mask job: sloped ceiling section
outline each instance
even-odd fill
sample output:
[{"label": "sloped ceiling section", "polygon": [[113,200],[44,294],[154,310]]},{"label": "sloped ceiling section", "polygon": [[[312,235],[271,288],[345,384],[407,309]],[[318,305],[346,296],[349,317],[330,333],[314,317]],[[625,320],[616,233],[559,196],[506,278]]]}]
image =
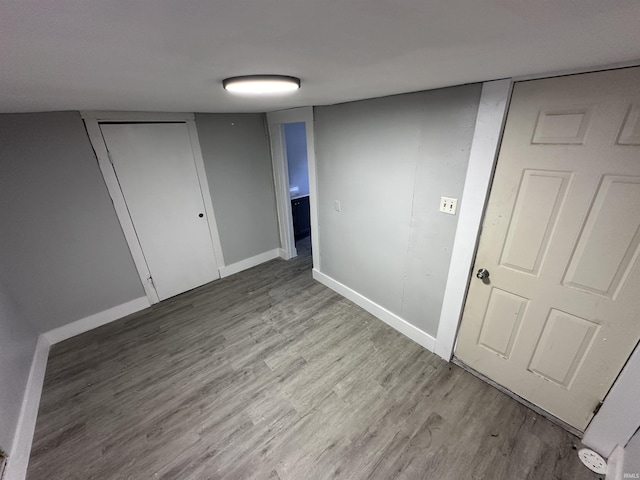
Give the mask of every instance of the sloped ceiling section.
[{"label": "sloped ceiling section", "polygon": [[[624,62],[640,58],[640,2],[633,0],[354,0],[340,2],[321,0],[156,0],[102,1],[0,0],[0,111],[9,112],[84,109],[226,112],[268,111],[303,105],[320,105],[499,78]],[[222,78],[252,73],[277,73],[301,77],[304,87],[294,94],[266,99],[236,97],[222,91]]]}]

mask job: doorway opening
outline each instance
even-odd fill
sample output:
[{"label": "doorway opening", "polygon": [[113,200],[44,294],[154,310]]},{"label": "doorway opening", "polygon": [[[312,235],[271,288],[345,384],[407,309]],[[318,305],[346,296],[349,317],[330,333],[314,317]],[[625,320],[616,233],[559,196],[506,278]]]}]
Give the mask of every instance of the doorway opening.
[{"label": "doorway opening", "polygon": [[311,227],[309,193],[309,181],[306,134],[306,127],[304,122],[296,122],[283,124],[283,129],[289,188],[292,224],[296,251],[299,256],[311,256]]},{"label": "doorway opening", "polygon": [[319,233],[318,228],[316,171],[314,147],[313,114],[312,106],[267,113],[266,117],[271,147],[272,161],[281,247],[280,257],[288,260],[299,255],[311,256],[312,266],[316,270],[320,265],[320,258],[318,244]]}]

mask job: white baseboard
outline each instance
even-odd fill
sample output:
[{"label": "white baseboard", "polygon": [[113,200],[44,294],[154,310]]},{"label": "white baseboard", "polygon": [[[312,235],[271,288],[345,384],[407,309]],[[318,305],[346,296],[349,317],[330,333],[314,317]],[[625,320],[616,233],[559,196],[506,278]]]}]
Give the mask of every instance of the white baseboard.
[{"label": "white baseboard", "polygon": [[37,418],[50,345],[44,335],[39,335],[29,375],[14,439],[7,465],[4,479],[9,480],[25,480]]},{"label": "white baseboard", "polygon": [[144,296],[114,307],[62,326],[44,333],[44,336],[51,345],[55,344],[72,337],[88,331],[149,307],[150,305],[148,298]]},{"label": "white baseboard", "polygon": [[406,321],[400,317],[348,287],[314,268],[313,271],[313,278],[356,304],[376,317],[383,321],[396,330],[433,353],[436,343],[435,338]]},{"label": "white baseboard", "polygon": [[251,268],[276,258],[281,257],[281,248],[277,248],[272,250],[268,251],[240,261],[227,266],[220,267],[219,270],[221,278],[224,278],[247,269]]}]

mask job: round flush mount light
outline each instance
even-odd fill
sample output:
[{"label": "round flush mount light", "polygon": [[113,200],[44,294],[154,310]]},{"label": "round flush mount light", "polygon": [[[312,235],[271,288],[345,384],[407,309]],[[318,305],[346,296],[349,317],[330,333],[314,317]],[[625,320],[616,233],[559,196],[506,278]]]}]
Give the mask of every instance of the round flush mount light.
[{"label": "round flush mount light", "polygon": [[290,92],[294,91],[300,88],[300,79],[295,77],[279,75],[247,75],[228,78],[223,81],[223,86],[225,90],[235,93],[260,95],[261,94],[276,94]]}]

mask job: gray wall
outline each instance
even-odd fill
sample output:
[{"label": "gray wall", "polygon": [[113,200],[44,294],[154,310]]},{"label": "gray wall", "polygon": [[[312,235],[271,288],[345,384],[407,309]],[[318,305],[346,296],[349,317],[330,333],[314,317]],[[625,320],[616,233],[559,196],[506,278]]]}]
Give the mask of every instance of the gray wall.
[{"label": "gray wall", "polygon": [[629,442],[625,449],[624,464],[623,473],[631,474],[635,474],[635,477],[628,477],[631,478],[639,478],[640,472],[640,430],[638,430]]},{"label": "gray wall", "polygon": [[[440,213],[438,209],[441,196],[461,198],[481,90],[481,84],[463,86],[395,96],[325,107],[315,107],[315,136],[319,208],[320,260],[321,271],[389,310],[432,336],[436,335],[458,217]],[[336,199],[341,202],[341,213],[334,208]]]},{"label": "gray wall", "polygon": [[35,330],[28,321],[20,312],[18,307],[8,293],[4,284],[0,279],[0,439],[0,446],[6,453],[10,454],[17,424],[38,336]]},{"label": "gray wall", "polygon": [[284,124],[285,141],[289,181],[289,187],[298,187],[298,191],[291,194],[293,196],[309,195],[308,163],[307,156],[306,127],[304,122]]},{"label": "gray wall", "polygon": [[231,264],[258,254],[280,247],[270,154],[263,114],[196,114],[196,123],[226,265]]},{"label": "gray wall", "polygon": [[0,204],[2,208],[2,228],[0,232],[0,266],[8,282],[9,291],[39,332],[44,332],[145,295],[123,235],[79,113],[75,112],[0,115]]}]

